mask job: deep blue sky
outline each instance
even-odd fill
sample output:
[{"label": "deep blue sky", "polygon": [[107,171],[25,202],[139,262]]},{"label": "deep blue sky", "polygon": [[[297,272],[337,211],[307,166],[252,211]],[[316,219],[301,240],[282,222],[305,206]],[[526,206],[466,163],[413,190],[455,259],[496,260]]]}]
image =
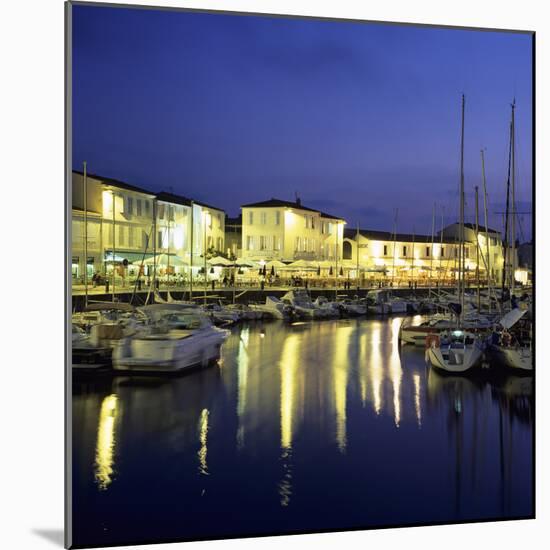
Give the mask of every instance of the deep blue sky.
[{"label": "deep blue sky", "polygon": [[[79,6],[73,7],[73,166],[78,170],[87,159],[89,171],[156,190],[169,190],[223,207],[230,215],[237,215],[240,204],[276,197],[292,201],[296,190],[305,204],[345,217],[350,225],[392,231],[395,207],[399,209],[398,231],[431,232],[432,204],[437,202],[438,220],[443,207],[447,223],[457,219],[458,204],[460,124],[460,96],[466,94],[465,176],[468,218],[473,219],[473,187],[481,184],[480,148],[485,146],[491,226],[502,229],[502,216],[493,212],[504,210],[510,103],[516,96],[518,210],[531,210],[532,84],[530,35],[389,25]],[[521,217],[525,238],[530,238],[531,216]]]}]

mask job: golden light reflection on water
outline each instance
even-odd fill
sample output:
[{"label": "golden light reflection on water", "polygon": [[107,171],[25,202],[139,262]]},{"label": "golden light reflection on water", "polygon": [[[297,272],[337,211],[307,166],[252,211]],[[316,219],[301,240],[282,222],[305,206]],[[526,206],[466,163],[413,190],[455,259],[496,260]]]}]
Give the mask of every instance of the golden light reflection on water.
[{"label": "golden light reflection on water", "polygon": [[207,461],[207,444],[208,428],[209,412],[206,408],[201,411],[199,423],[199,439],[201,446],[198,452],[199,464],[199,472],[204,475],[209,475]]},{"label": "golden light reflection on water", "polygon": [[281,379],[280,396],[280,440],[283,475],[278,487],[281,506],[285,507],[289,505],[292,492],[292,446],[295,417],[297,393],[297,380],[300,352],[300,336],[291,333],[284,341],[280,363],[280,375]]},{"label": "golden light reflection on water", "polygon": [[377,322],[372,327],[372,331],[370,341],[370,354],[368,363],[369,367],[371,382],[373,404],[375,413],[379,416],[382,406],[382,391],[383,369],[383,359],[380,347],[381,343],[381,323]]},{"label": "golden light reflection on water", "polygon": [[280,420],[281,448],[288,449],[292,448],[293,428],[296,393],[296,378],[298,365],[300,336],[291,333],[285,340],[283,347],[280,364],[281,387],[280,394]]},{"label": "golden light reflection on water", "polygon": [[422,423],[421,398],[420,395],[420,383],[421,381],[419,373],[414,373],[413,376],[414,389],[415,405],[415,409],[418,426],[421,427]]},{"label": "golden light reflection on water", "polygon": [[394,420],[395,426],[399,427],[401,419],[401,398],[400,394],[401,388],[402,371],[401,364],[401,359],[399,355],[399,330],[402,320],[399,318],[393,318],[391,324],[391,332],[392,336],[391,343],[391,349],[389,363],[389,369],[393,392]]},{"label": "golden light reflection on water", "polygon": [[114,451],[116,442],[115,437],[115,423],[117,412],[117,397],[114,393],[104,398],[101,405],[97,435],[95,463],[95,478],[100,490],[106,490],[111,483],[113,474]]},{"label": "golden light reflection on water", "polygon": [[347,442],[347,427],[346,423],[347,419],[347,388],[348,378],[350,337],[353,331],[352,327],[339,327],[336,332],[334,344],[333,369],[334,399],[336,419],[336,439],[340,452],[345,453]]},{"label": "golden light reflection on water", "polygon": [[239,423],[236,436],[238,449],[241,449],[244,445],[244,423],[243,418],[246,408],[246,396],[248,380],[249,360],[248,352],[247,348],[249,340],[249,327],[242,329],[240,336],[237,360],[238,368],[238,375],[237,414]]}]

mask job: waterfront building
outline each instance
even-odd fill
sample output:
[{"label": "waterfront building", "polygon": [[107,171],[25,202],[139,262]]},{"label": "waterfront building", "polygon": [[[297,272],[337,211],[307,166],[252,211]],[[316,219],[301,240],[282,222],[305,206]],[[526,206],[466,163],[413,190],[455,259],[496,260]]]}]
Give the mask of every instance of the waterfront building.
[{"label": "waterfront building", "polygon": [[[142,274],[151,277],[155,263],[149,260],[156,254],[169,259],[165,262],[157,264],[157,275],[162,279],[188,272],[192,255],[194,270],[199,271],[203,265],[204,258],[223,253],[225,246],[225,214],[222,209],[172,193],[164,192],[157,193],[114,179],[87,173],[87,198],[86,205],[84,199],[84,178],[82,172],[74,171],[72,179],[72,264],[73,284],[82,284],[84,279],[85,224],[87,228],[88,268],[89,283],[95,272],[110,278],[115,270],[115,284],[124,284],[138,275],[140,262],[146,260]],[[191,255],[191,234],[193,243],[193,252]],[[84,223],[86,209],[88,224]]]},{"label": "waterfront building", "polygon": [[242,205],[242,257],[261,262],[275,259],[286,262],[301,260],[318,262],[325,260],[336,260],[342,257],[343,230],[345,223],[343,219],[324,213],[319,210],[304,206],[299,198],[293,202],[273,198],[269,200]]},{"label": "waterfront building", "polygon": [[142,258],[145,245],[153,230],[153,207],[155,195],[147,190],[114,179],[87,173],[87,201],[84,205],[84,178],[82,172],[74,171],[72,179],[72,270],[74,283],[82,283],[84,276],[84,210],[86,206],[88,222],[87,226],[88,242],[88,277],[90,281],[94,273],[109,275],[114,268],[117,276],[124,280],[129,275],[128,268],[133,262]]},{"label": "waterfront building", "polygon": [[[452,284],[456,279],[459,266],[459,224],[451,224],[433,236],[397,233],[362,229],[357,230],[351,229],[346,230],[343,247],[343,264],[349,271],[351,277],[356,278],[358,268],[361,281],[385,280],[400,284],[411,282],[423,284]],[[484,227],[480,227],[478,236],[479,248],[479,277],[485,282],[487,275],[486,266],[490,265],[492,282],[501,282],[504,262],[502,242],[499,232],[489,229],[487,233],[489,240],[489,263],[487,263],[487,243]],[[477,259],[475,225],[467,223],[465,227],[464,263],[466,270],[466,279],[474,282],[476,277]]]}]

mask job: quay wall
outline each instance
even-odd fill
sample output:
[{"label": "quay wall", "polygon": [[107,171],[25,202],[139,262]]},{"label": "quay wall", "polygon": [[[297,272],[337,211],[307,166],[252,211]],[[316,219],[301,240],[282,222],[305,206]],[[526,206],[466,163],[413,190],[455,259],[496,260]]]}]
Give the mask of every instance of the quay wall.
[{"label": "quay wall", "polygon": [[[239,288],[235,293],[235,302],[246,304],[250,302],[263,303],[266,296],[271,295],[280,298],[291,289],[275,289],[269,288],[264,290],[258,289],[243,290]],[[134,294],[130,292],[117,292],[115,296],[117,301],[128,303],[132,303],[137,306],[145,305],[148,295],[148,291],[139,291]],[[217,289],[207,291],[206,295],[209,302],[219,299],[231,304],[233,298],[233,291],[229,289]],[[405,288],[392,288],[392,293],[398,297],[411,296],[422,298],[428,296],[428,288],[413,289]],[[368,288],[356,289],[338,289],[338,297],[365,297],[368,292],[374,289]],[[307,290],[313,301],[319,296],[324,296],[331,300],[335,298],[335,289],[313,289]],[[85,301],[84,294],[72,295],[72,312],[82,311]],[[103,301],[112,302],[112,294],[94,294],[89,296],[88,303]],[[190,300],[190,291],[170,290],[171,297],[177,300]],[[193,291],[193,299],[200,305],[204,296],[203,289]],[[159,293],[162,298],[167,299],[167,291],[161,289]],[[149,297],[149,303],[153,303],[153,293]]]}]

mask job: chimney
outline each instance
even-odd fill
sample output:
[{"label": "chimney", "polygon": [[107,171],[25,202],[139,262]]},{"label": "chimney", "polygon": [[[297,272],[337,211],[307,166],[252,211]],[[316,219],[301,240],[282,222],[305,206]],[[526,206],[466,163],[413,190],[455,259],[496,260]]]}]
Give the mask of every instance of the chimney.
[{"label": "chimney", "polygon": [[301,200],[299,196],[298,195],[297,191],[295,191],[295,201],[298,206],[301,206]]}]

